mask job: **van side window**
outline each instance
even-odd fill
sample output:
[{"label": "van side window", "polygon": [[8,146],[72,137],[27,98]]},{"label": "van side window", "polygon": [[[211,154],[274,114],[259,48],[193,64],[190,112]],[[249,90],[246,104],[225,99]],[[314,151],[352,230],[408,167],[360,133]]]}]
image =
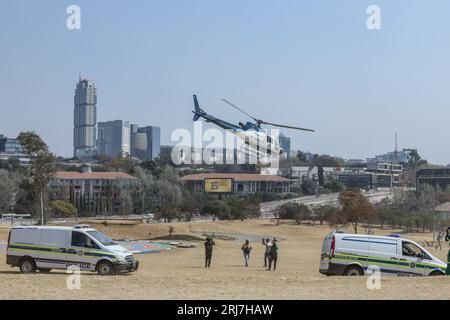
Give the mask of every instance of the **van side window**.
[{"label": "van side window", "polygon": [[431,260],[431,258],[422,250],[417,246],[414,244],[406,241],[402,241],[402,254],[403,256],[407,256],[425,259]]},{"label": "van side window", "polygon": [[98,246],[86,235],[80,232],[74,231],[72,233],[72,237],[71,244],[72,246],[89,248],[93,248],[98,249]]}]

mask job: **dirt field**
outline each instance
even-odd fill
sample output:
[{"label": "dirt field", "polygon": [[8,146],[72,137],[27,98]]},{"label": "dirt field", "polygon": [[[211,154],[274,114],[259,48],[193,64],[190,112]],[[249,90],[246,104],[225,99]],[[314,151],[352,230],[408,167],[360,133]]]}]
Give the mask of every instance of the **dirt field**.
[{"label": "dirt field", "polygon": [[[249,268],[244,267],[240,244],[232,241],[216,240],[216,244],[211,269],[203,269],[204,250],[201,241],[195,249],[175,249],[167,252],[137,255],[140,265],[138,272],[123,276],[100,277],[93,273],[82,273],[81,290],[68,290],[66,286],[67,276],[64,271],[53,271],[49,274],[21,275],[16,268],[11,268],[5,264],[5,251],[0,252],[0,282],[2,286],[0,293],[0,299],[450,299],[450,277],[399,278],[395,277],[382,277],[381,290],[368,290],[366,286],[367,277],[327,277],[319,274],[318,269],[320,252],[323,236],[331,231],[328,226],[295,225],[291,222],[276,226],[273,221],[263,220],[249,221],[176,223],[155,225],[143,225],[95,226],[114,238],[124,238],[145,239],[166,235],[170,224],[175,228],[175,235],[198,235],[200,231],[223,232],[263,235],[271,235],[284,238],[279,244],[279,265],[277,271],[266,271],[263,267],[263,246],[254,242]],[[431,234],[410,234],[402,236],[416,240],[432,239]],[[447,244],[442,251],[430,250],[435,256],[446,262]],[[0,225],[0,242],[5,242],[9,231],[7,226]],[[387,234],[392,230],[377,230],[376,233]]]}]

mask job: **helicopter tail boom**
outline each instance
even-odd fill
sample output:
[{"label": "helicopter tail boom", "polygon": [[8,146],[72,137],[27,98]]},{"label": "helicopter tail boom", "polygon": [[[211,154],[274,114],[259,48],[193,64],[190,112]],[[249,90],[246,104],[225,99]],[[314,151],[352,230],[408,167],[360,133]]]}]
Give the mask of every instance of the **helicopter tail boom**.
[{"label": "helicopter tail boom", "polygon": [[198,103],[197,96],[193,94],[194,104],[195,111],[193,111],[194,114],[193,121],[198,121],[201,116],[202,112],[203,113],[205,112],[200,108]]}]

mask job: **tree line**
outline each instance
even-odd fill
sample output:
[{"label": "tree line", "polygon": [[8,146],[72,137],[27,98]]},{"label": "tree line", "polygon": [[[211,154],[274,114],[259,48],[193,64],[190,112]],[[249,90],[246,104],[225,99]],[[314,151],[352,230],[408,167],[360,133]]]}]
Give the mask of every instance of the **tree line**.
[{"label": "tree line", "polygon": [[340,192],[338,199],[339,204],[335,206],[328,205],[315,208],[311,208],[303,204],[289,203],[282,205],[276,213],[277,219],[294,219],[297,223],[317,221],[321,224],[327,223],[337,229],[349,224],[355,233],[359,232],[362,227],[366,233],[370,233],[373,227],[401,229],[407,232],[425,232],[429,231],[446,229],[450,222],[435,212],[435,208],[440,204],[450,201],[450,186],[445,189],[428,185],[422,185],[419,192],[411,191],[397,190],[391,199],[385,199],[376,204],[372,204],[359,190],[349,190]]}]

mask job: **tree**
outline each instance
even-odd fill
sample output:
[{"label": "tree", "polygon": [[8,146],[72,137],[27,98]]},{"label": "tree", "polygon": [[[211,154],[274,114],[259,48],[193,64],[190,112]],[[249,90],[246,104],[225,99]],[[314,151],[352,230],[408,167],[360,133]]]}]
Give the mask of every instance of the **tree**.
[{"label": "tree", "polygon": [[332,167],[342,167],[343,165],[342,161],[339,159],[335,157],[327,155],[321,155],[315,154],[311,161],[312,166]]},{"label": "tree", "polygon": [[342,208],[340,213],[345,220],[351,224],[356,234],[358,233],[358,227],[360,223],[369,223],[373,221],[376,216],[376,214],[373,206],[359,191],[350,191],[344,191],[339,194],[339,201]]},{"label": "tree", "polygon": [[230,208],[226,202],[222,200],[208,200],[202,209],[202,214],[206,215],[206,214],[215,216],[222,220],[230,219]]},{"label": "tree", "polygon": [[303,204],[299,204],[297,208],[296,212],[294,216],[294,219],[298,225],[299,223],[300,225],[301,221],[308,220],[310,217],[311,211],[309,207],[307,205]]},{"label": "tree", "polygon": [[19,197],[20,177],[16,174],[8,171],[4,169],[0,169],[0,212],[12,212],[12,208],[16,203]]},{"label": "tree", "polygon": [[329,190],[336,193],[343,191],[344,191],[345,187],[344,185],[337,181],[338,180],[333,179],[325,184],[324,187]]},{"label": "tree", "polygon": [[323,225],[323,222],[329,220],[331,220],[331,218],[338,210],[338,209],[330,205],[326,205],[324,206],[320,206],[316,208],[313,210],[315,218],[318,220],[319,220],[320,225]]},{"label": "tree", "polygon": [[[125,179],[119,179],[114,180],[112,184],[113,191],[114,197],[114,201],[117,201],[120,205],[120,210],[119,214],[126,215],[132,214],[135,210],[135,205],[137,201],[135,200],[136,195],[139,190],[139,183],[133,180]],[[115,203],[112,205],[115,206]]]},{"label": "tree", "polygon": [[279,214],[279,218],[282,219],[294,219],[298,209],[298,204],[293,202],[289,202],[284,204],[280,207]]},{"label": "tree", "polygon": [[135,168],[139,162],[129,157],[116,156],[118,157],[113,158],[105,163],[104,164],[106,168],[110,171],[119,171],[128,173],[132,173],[134,168]]},{"label": "tree", "polygon": [[40,222],[43,226],[45,223],[44,206],[44,192],[48,184],[51,180],[56,171],[55,162],[55,156],[49,152],[48,146],[46,144],[40,137],[40,136],[33,132],[21,132],[17,139],[22,146],[30,161],[28,168],[25,172],[25,178],[22,182],[22,188],[31,192],[35,200],[40,199]]},{"label": "tree", "polygon": [[75,206],[71,203],[66,201],[60,200],[55,200],[50,202],[50,207],[54,213],[58,213],[64,216],[72,216],[76,215],[76,210]]},{"label": "tree", "polygon": [[297,153],[296,158],[301,162],[307,162],[307,157],[305,153],[300,150],[298,150]]},{"label": "tree", "polygon": [[234,197],[227,200],[226,202],[230,210],[230,218],[235,219],[242,219],[258,217],[260,213],[259,200],[257,197]]},{"label": "tree", "polygon": [[280,209],[279,219],[294,219],[298,225],[299,224],[304,220],[308,220],[310,218],[311,212],[310,208],[307,205],[290,202],[283,204]]},{"label": "tree", "polygon": [[383,228],[385,223],[391,221],[392,223],[393,210],[391,209],[389,201],[386,198],[379,203],[375,206],[375,208],[380,226],[382,228]]},{"label": "tree", "polygon": [[314,195],[316,191],[317,187],[317,186],[311,178],[304,176],[306,177],[303,177],[301,185],[302,193],[305,195]]},{"label": "tree", "polygon": [[408,161],[406,164],[408,179],[414,187],[416,184],[416,174],[417,170],[419,167],[428,163],[427,160],[422,159],[417,150],[412,149],[414,150],[411,150],[408,157]]}]

